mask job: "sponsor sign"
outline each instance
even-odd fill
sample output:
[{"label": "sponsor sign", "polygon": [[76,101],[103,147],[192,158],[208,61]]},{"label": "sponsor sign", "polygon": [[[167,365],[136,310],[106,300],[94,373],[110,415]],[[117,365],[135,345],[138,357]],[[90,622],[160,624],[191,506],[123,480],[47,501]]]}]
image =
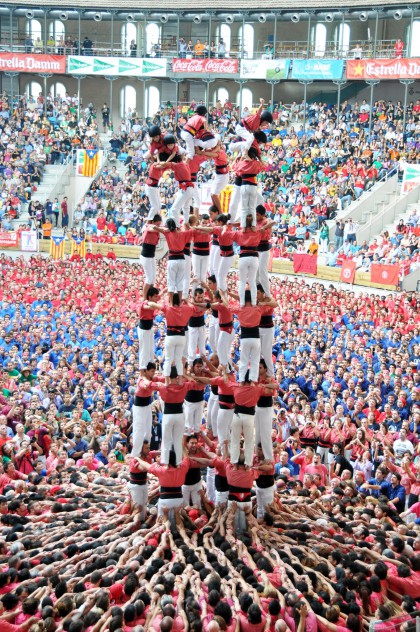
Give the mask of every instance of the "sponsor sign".
[{"label": "sponsor sign", "polygon": [[172,71],[175,73],[200,73],[207,74],[205,73],[233,74],[238,73],[239,67],[239,60],[230,58],[222,59],[184,59],[176,58],[172,60]]},{"label": "sponsor sign", "polygon": [[37,231],[21,231],[21,251],[35,252],[38,250]]},{"label": "sponsor sign", "polygon": [[62,74],[66,74],[66,60],[65,56],[37,54],[11,53],[0,52],[0,71],[5,72],[37,73]]},{"label": "sponsor sign", "polygon": [[343,79],[342,78],[344,67],[344,63],[342,60],[322,59],[310,59],[306,60],[294,60],[291,75],[291,79],[302,80],[326,80],[330,81]]},{"label": "sponsor sign", "polygon": [[420,185],[420,165],[414,164],[404,163],[404,171],[402,187],[402,194],[405,194],[412,190],[416,187]]},{"label": "sponsor sign", "polygon": [[290,66],[290,59],[282,59],[280,60],[243,60],[241,63],[240,74],[240,78],[253,79],[278,80],[287,79]]},{"label": "sponsor sign", "polygon": [[16,232],[0,232],[0,248],[9,247],[17,247],[18,245],[18,233]]},{"label": "sponsor sign", "polygon": [[128,57],[124,58],[116,57],[80,56],[68,56],[68,61],[67,70],[69,74],[76,75],[118,76],[155,76],[162,77],[166,76],[167,62],[166,58],[134,58]]},{"label": "sponsor sign", "polygon": [[377,59],[355,60],[347,60],[346,75],[347,79],[358,80],[379,80],[420,79],[420,58],[412,58],[408,59],[399,58],[395,59]]}]

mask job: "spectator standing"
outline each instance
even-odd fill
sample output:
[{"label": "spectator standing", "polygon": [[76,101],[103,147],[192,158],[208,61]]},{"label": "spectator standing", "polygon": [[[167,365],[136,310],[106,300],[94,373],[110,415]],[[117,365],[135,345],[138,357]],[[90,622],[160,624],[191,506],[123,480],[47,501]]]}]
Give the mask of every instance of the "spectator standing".
[{"label": "spectator standing", "polygon": [[64,197],[62,203],[61,202],[62,222],[62,227],[64,228],[68,227],[69,223],[68,206],[67,197]]}]

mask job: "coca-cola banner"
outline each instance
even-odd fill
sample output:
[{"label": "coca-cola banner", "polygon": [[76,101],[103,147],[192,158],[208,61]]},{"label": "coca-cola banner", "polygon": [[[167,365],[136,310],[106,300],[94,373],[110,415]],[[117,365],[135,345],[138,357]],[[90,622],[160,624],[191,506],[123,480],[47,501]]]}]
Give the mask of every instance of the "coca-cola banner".
[{"label": "coca-cola banner", "polygon": [[411,79],[420,79],[420,58],[412,58],[408,59],[399,58],[395,59],[377,59],[347,60],[346,75],[347,79],[358,80],[388,80]]},{"label": "coca-cola banner", "polygon": [[216,59],[210,58],[204,59],[183,59],[177,58],[172,60],[172,69],[174,73],[200,73],[204,74],[208,73],[229,74],[233,74],[238,73],[239,67],[239,63],[237,59],[230,58],[222,59]]},{"label": "coca-cola banner", "polygon": [[66,56],[35,54],[13,53],[0,53],[0,71],[5,72],[39,73],[58,74],[66,74]]}]

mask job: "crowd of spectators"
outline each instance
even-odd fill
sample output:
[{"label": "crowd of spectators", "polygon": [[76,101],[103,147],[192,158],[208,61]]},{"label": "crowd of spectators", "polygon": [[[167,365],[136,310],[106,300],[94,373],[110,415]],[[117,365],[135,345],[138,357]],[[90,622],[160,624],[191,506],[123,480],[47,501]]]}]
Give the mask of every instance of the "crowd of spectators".
[{"label": "crowd of spectators", "polygon": [[[138,375],[138,308],[142,298],[143,274],[140,266],[89,254],[85,261],[54,261],[36,256],[13,260],[2,253],[0,295],[0,524],[0,628],[5,631],[114,631],[225,630],[241,632],[327,630],[334,632],[360,632],[366,624],[379,631],[415,630],[412,618],[420,599],[419,581],[420,467],[419,294],[411,293],[384,296],[351,292],[296,280],[271,279],[271,293],[275,300],[273,357],[278,390],[273,407],[272,434],[276,490],[274,502],[257,521],[253,499],[243,532],[235,529],[235,502],[229,510],[211,505],[204,483],[201,506],[187,506],[171,516],[156,517],[157,480],[149,473],[149,503],[145,516],[134,510],[127,490],[132,438],[132,408]],[[159,460],[162,411],[161,399],[154,395],[150,455],[141,457]],[[164,361],[165,320],[157,315],[154,326],[154,358],[160,372]],[[205,406],[199,438],[213,441]],[[157,285],[165,285],[165,262],[159,263]],[[232,344],[232,364],[239,360],[239,336]],[[207,335],[205,358],[215,360]],[[236,273],[229,273],[229,288],[237,287]]]},{"label": "crowd of spectators", "polygon": [[0,221],[2,230],[10,230],[16,227],[12,220],[18,219],[21,213],[28,211],[31,219],[39,222],[44,209],[42,203],[34,201],[47,164],[63,164],[72,149],[84,147],[89,148],[101,146],[96,123],[96,111],[91,103],[78,115],[78,99],[69,95],[54,97],[49,93],[46,98],[41,93],[36,97],[21,97],[12,99],[3,92],[0,103]]}]

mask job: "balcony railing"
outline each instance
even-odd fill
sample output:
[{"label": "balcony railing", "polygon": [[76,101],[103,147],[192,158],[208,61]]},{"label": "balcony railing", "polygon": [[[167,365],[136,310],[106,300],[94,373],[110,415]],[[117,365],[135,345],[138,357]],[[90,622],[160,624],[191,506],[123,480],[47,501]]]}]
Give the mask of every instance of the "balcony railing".
[{"label": "balcony railing", "polygon": [[[258,41],[253,52],[248,49],[246,41],[243,48],[239,38],[232,38],[230,48],[224,56],[229,57],[249,59],[314,58],[350,59],[361,56],[363,58],[391,58],[395,56],[395,40],[377,40],[376,47],[373,41],[350,41],[349,45],[344,47],[333,41],[328,41],[322,47],[309,43],[305,40],[278,40],[274,51],[272,43],[262,40]],[[92,40],[92,48],[88,49],[83,47],[83,40],[80,44],[76,39],[72,45],[41,41],[42,45],[37,45],[36,41],[30,42],[25,38],[15,38],[11,44],[9,37],[0,36],[0,51],[32,54],[33,53],[61,55],[86,55],[136,57],[161,57],[172,58],[181,56],[178,48],[174,37],[164,38],[146,51],[143,45],[139,45],[135,51],[131,51],[129,42],[116,41],[111,45],[110,41],[103,42],[96,40]],[[201,57],[221,57],[217,52],[218,40],[215,38],[213,51],[207,49]],[[195,57],[194,51],[181,55]],[[409,53],[405,49],[403,57]]]}]

